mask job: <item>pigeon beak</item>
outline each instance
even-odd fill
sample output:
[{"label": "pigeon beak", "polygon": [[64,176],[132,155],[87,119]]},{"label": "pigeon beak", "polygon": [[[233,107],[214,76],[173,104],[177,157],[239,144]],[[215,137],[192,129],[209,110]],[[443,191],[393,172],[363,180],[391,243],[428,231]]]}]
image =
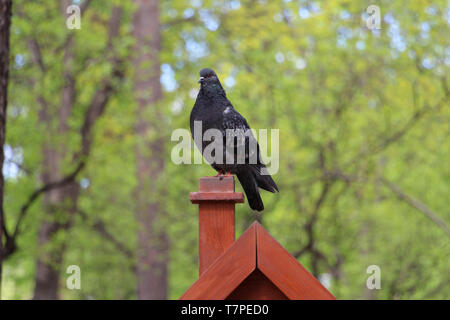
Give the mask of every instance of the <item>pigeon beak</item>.
[{"label": "pigeon beak", "polygon": [[202,83],[202,82],[204,79],[204,77],[200,77],[200,80],[199,78],[198,83]]}]

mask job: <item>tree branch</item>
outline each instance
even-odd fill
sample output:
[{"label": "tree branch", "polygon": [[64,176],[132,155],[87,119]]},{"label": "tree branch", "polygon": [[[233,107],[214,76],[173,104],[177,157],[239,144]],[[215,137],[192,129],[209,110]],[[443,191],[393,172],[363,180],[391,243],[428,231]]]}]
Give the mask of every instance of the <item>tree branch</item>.
[{"label": "tree branch", "polygon": [[[355,162],[360,160],[365,157],[376,154],[384,150],[392,144],[398,141],[424,117],[429,111],[438,110],[448,102],[449,97],[450,93],[448,91],[444,86],[444,81],[442,81],[445,93],[441,100],[438,101],[435,105],[431,107],[428,105],[423,106],[421,109],[417,110],[402,128],[393,134],[384,139],[376,146],[370,150],[366,150],[359,152],[357,156],[351,160],[346,164],[348,165]],[[416,98],[416,94],[413,88],[413,98],[415,104]]]},{"label": "tree branch", "polygon": [[37,65],[42,72],[43,73],[45,73],[46,69],[42,57],[39,43],[38,42],[35,38],[29,38],[27,42],[29,50],[30,50],[33,63]]},{"label": "tree branch", "polygon": [[[124,74],[122,67],[122,60],[116,56],[114,56],[110,59],[112,64],[112,74],[104,79],[102,84],[98,90],[94,94],[93,98],[87,111],[81,129],[82,142],[81,153],[75,156],[77,158],[80,156],[86,156],[89,154],[92,141],[91,133],[93,125],[96,121],[103,113],[110,96],[114,90],[114,81],[123,79]],[[112,50],[114,39],[118,36],[121,16],[122,14],[122,8],[114,6],[109,26],[109,35],[107,47],[107,51]]]},{"label": "tree branch", "polygon": [[4,256],[6,258],[14,252],[16,248],[16,239],[20,232],[20,227],[23,220],[29,209],[34,202],[44,193],[54,189],[63,187],[75,181],[76,177],[79,173],[85,166],[85,162],[81,161],[74,170],[69,174],[64,177],[60,180],[46,184],[39,188],[34,191],[28,198],[28,199],[22,206],[12,234],[9,234],[5,226],[3,230],[5,235],[6,241]]},{"label": "tree branch", "polygon": [[15,165],[17,168],[24,172],[28,176],[32,174],[31,170],[27,168],[22,164],[12,159],[8,159],[4,162]]},{"label": "tree branch", "polygon": [[322,178],[323,184],[321,193],[316,201],[312,212],[309,220],[304,226],[304,228],[308,237],[308,241],[305,247],[294,253],[293,252],[293,256],[298,259],[302,255],[307,252],[311,252],[314,257],[313,266],[313,273],[317,273],[317,259],[322,259],[326,260],[324,256],[320,251],[315,248],[314,229],[315,224],[318,218],[318,214],[325,200],[334,181],[334,178],[330,177],[327,170],[326,165],[325,149],[322,145],[318,145],[319,152],[318,153],[318,162],[322,171]]},{"label": "tree branch", "polygon": [[440,216],[419,200],[412,197],[407,194],[399,187],[393,183],[382,177],[380,179],[382,183],[386,186],[397,195],[397,197],[423,213],[438,226],[450,237],[450,228],[446,223]]},{"label": "tree branch", "polygon": [[320,209],[326,198],[332,184],[333,183],[327,180],[324,183],[321,193],[315,203],[313,211],[309,220],[304,226],[304,228],[308,236],[308,242],[305,247],[292,254],[296,258],[298,258],[305,253],[309,251],[314,251],[314,231],[313,233],[314,226],[318,218],[318,214]]},{"label": "tree branch", "polygon": [[[100,235],[104,238],[110,242],[121,252],[126,256],[129,258],[133,258],[133,254],[131,250],[127,248],[124,244],[117,240],[107,229],[104,223],[104,222],[99,219],[96,219],[92,224],[93,229]],[[87,213],[80,209],[77,209],[77,211],[83,219],[85,221],[89,221],[89,217]]]},{"label": "tree branch", "polygon": [[37,189],[33,192],[25,203],[21,208],[19,218],[13,233],[14,238],[18,233],[20,222],[28,209],[38,198],[41,194],[57,188],[61,188],[74,181],[76,177],[79,173],[85,166],[85,162],[81,161],[77,166],[74,171],[69,174],[61,179],[61,180],[49,183]]},{"label": "tree branch", "polygon": [[183,23],[190,22],[198,22],[199,20],[196,15],[193,15],[193,16],[186,18],[179,18],[171,20],[161,25],[161,29],[163,29],[164,30],[176,25]]},{"label": "tree branch", "polygon": [[450,286],[450,281],[448,278],[440,283],[433,289],[427,293],[422,297],[422,300],[428,299],[433,297],[434,296],[442,290],[448,288],[449,284]]}]

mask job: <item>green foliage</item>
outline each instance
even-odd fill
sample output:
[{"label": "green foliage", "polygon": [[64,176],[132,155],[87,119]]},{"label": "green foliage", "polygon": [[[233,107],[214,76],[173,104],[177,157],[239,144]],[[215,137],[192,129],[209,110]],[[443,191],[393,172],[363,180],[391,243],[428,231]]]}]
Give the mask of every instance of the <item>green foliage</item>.
[{"label": "green foliage", "polygon": [[[244,204],[237,207],[237,227],[239,235],[256,218],[262,219],[264,227],[292,253],[299,253],[299,261],[316,276],[331,274],[331,290],[338,299],[393,299],[450,298],[449,273],[450,237],[422,212],[398,197],[383,181],[388,180],[408,195],[422,202],[449,224],[450,220],[448,193],[450,180],[448,77],[449,71],[448,4],[444,1],[379,2],[382,16],[381,30],[367,30],[363,14],[370,3],[357,1],[205,1],[172,0],[161,2],[162,45],[161,62],[173,71],[176,90],[166,89],[159,106],[165,117],[166,131],[154,133],[165,137],[166,166],[162,183],[165,195],[160,201],[168,213],[164,225],[170,237],[169,291],[171,300],[177,298],[197,279],[197,207],[189,203],[189,191],[196,191],[198,177],[215,174],[208,165],[174,165],[170,159],[170,132],[177,128],[188,128],[190,110],[195,100],[198,72],[203,67],[213,67],[221,79],[234,106],[245,116],[252,127],[280,129],[280,170],[274,177],[280,189],[280,194],[262,194],[267,209],[258,218]],[[7,180],[5,200],[8,227],[12,229],[21,206],[39,183],[42,166],[41,148],[45,141],[74,150],[80,147],[78,130],[89,102],[102,79],[111,72],[111,64],[105,55],[108,21],[113,3],[96,0],[83,17],[81,30],[69,31],[55,1],[39,4],[28,1],[15,1],[11,43],[13,66],[11,76],[7,144],[22,151],[24,170]],[[65,289],[66,274],[61,274],[62,298],[107,299],[136,299],[136,282],[134,271],[137,227],[133,192],[137,184],[134,152],[135,100],[132,83],[133,66],[126,63],[126,76],[96,127],[94,143],[87,167],[77,179],[90,182],[81,191],[78,205],[87,217],[78,216],[69,232],[57,235],[51,245],[67,239],[63,269],[72,264],[80,265],[82,273],[82,290],[74,291]],[[17,252],[6,261],[4,298],[32,298],[34,262],[38,254],[37,229],[45,217],[40,203],[35,203],[24,221]],[[64,83],[63,52],[57,50],[72,31],[74,36],[72,69],[76,70],[77,102],[70,119],[71,134],[60,136],[39,124],[39,96],[51,102],[53,117],[57,112]],[[124,4],[124,15],[120,37],[115,46],[129,62],[133,57],[131,27],[133,6]],[[366,269],[370,264],[381,267],[381,290],[366,290]],[[46,72],[42,73],[30,54],[29,38],[39,40]],[[94,229],[98,220],[132,255],[128,256]],[[67,158],[67,171],[73,165]]]}]

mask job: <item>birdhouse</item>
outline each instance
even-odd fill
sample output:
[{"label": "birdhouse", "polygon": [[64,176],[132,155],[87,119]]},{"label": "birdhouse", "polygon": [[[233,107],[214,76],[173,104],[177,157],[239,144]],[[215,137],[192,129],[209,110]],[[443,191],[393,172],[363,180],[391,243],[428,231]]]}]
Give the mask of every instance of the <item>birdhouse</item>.
[{"label": "birdhouse", "polygon": [[228,299],[235,300],[321,300],[336,299],[333,295],[270,235],[259,223],[255,221],[235,242],[235,204],[244,202],[243,193],[235,192],[234,177],[204,177],[199,180],[199,192],[192,192],[190,196],[191,202],[199,205],[199,279],[181,296],[181,300],[207,300],[211,299],[220,300]]}]

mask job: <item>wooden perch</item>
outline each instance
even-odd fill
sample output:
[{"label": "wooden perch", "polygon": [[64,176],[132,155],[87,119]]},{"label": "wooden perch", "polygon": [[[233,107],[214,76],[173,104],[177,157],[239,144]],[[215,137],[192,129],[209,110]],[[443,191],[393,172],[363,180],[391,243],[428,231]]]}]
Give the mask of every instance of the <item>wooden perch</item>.
[{"label": "wooden perch", "polygon": [[199,205],[199,278],[179,299],[196,300],[216,299],[247,300],[262,300],[269,299],[284,300],[291,299],[332,300],[336,298],[267,232],[258,222],[253,223],[242,235],[239,239],[235,242],[235,203],[242,203],[244,199],[243,194],[235,192],[234,183],[234,177],[206,177],[200,179],[199,192],[193,192],[190,196],[191,202]]},{"label": "wooden perch", "polygon": [[204,177],[199,180],[199,192],[192,192],[190,195],[191,202],[199,205],[199,273],[200,275],[221,255],[235,242],[235,203],[244,203],[244,194],[235,192],[234,177]]}]

